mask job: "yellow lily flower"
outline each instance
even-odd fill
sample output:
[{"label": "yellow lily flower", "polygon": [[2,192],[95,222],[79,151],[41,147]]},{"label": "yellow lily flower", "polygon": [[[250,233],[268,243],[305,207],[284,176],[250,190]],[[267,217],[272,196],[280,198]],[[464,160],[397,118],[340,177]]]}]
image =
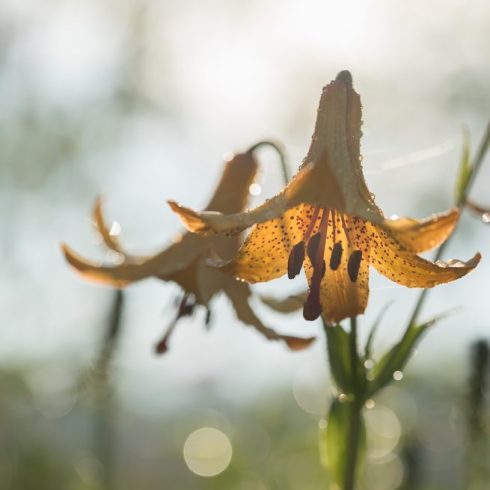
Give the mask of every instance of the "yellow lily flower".
[{"label": "yellow lily flower", "polygon": [[[300,350],[309,346],[315,338],[301,338],[280,334],[263,324],[254,312],[249,302],[252,294],[248,285],[237,281],[221,271],[206,266],[205,262],[210,250],[230,259],[235,255],[240,245],[240,237],[230,238],[216,235],[207,237],[187,233],[177,238],[172,245],[153,255],[147,256],[134,256],[125,251],[116,237],[112,235],[103,217],[100,198],[96,200],[93,212],[93,220],[106,246],[117,254],[120,263],[116,265],[105,265],[82,257],[65,244],[60,245],[65,257],[69,264],[85,279],[113,287],[122,288],[133,282],[152,277],[167,281],[176,282],[183,289],[184,294],[177,312],[166,333],[156,347],[157,352],[161,353],[167,350],[168,339],[180,317],[191,315],[196,305],[201,305],[209,309],[210,300],[219,292],[224,292],[230,300],[238,319],[244,323],[253,327],[268,339],[284,341],[291,350]],[[252,151],[259,145],[255,145],[250,151],[233,156],[226,164],[224,172],[213,196],[206,209],[211,212],[236,213],[245,208],[249,195],[249,188],[255,177],[259,167]]]},{"label": "yellow lily flower", "polygon": [[204,234],[232,234],[254,225],[251,232],[232,261],[215,261],[214,265],[249,283],[268,281],[288,273],[289,278],[294,278],[304,268],[309,284],[309,292],[302,311],[306,320],[314,320],[322,314],[327,323],[335,323],[364,312],[368,301],[369,263],[389,279],[407,287],[427,288],[462,277],[478,264],[481,255],[477,254],[468,262],[455,261],[431,263],[416,254],[438,246],[451,234],[460,214],[457,208],[422,221],[406,218],[386,219],[376,204],[363,178],[360,150],[361,126],[361,104],[359,95],[353,90],[351,73],[343,71],[322,91],[315,128],[309,151],[294,178],[278,195],[250,211],[228,214],[197,212],[169,200],[169,205],[181,218],[189,230]]}]

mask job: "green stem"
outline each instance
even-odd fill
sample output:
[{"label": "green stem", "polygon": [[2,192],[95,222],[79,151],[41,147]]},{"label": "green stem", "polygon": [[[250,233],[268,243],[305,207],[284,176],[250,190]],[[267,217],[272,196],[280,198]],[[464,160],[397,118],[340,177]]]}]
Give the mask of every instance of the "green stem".
[{"label": "green stem", "polygon": [[357,317],[351,317],[350,322],[350,328],[349,339],[351,363],[354,389],[354,399],[350,404],[350,429],[348,433],[347,457],[346,472],[344,482],[344,490],[354,490],[356,479],[356,470],[358,458],[358,452],[360,436],[361,422],[361,412],[362,408],[361,395],[358,390],[361,384],[358,379],[358,371],[357,367],[359,363],[357,345]]},{"label": "green stem", "polygon": [[357,378],[358,355],[357,346],[357,317],[350,317],[350,332],[349,337],[350,353],[352,374],[354,383],[354,385],[356,392],[359,385]]},{"label": "green stem", "polygon": [[[490,145],[490,123],[488,123],[475,157],[472,167],[471,175],[467,182],[462,194],[460,201],[455,205],[461,210],[465,207],[466,200],[473,185],[484,160],[486,154]],[[407,329],[416,322],[427,297],[428,289],[423,289],[420,293],[407,326]],[[440,259],[444,253],[453,235],[450,236],[439,248],[434,258],[434,262]]]},{"label": "green stem", "polygon": [[345,479],[344,482],[344,490],[354,490],[356,482],[356,469],[358,465],[358,457],[360,436],[361,424],[361,419],[362,405],[357,398],[351,403],[350,424],[350,429],[348,435],[347,459]]}]

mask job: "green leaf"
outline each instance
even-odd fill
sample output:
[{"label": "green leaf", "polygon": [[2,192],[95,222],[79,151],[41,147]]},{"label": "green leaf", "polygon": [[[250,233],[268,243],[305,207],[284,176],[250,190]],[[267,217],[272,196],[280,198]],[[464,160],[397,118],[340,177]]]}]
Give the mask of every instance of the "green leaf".
[{"label": "green leaf", "polygon": [[319,451],[326,456],[325,462],[330,473],[331,479],[341,488],[343,489],[347,474],[349,461],[351,454],[349,450],[349,444],[353,443],[353,431],[355,431],[358,444],[355,466],[355,474],[359,475],[360,470],[365,458],[366,448],[366,430],[361,408],[353,401],[336,399],[332,404],[329,411],[326,428],[323,428],[321,432],[323,448]]},{"label": "green leaf", "polygon": [[392,381],[394,373],[403,369],[408,361],[422,335],[432,326],[447,315],[449,313],[445,313],[436,317],[425,323],[418,325],[413,324],[408,327],[401,341],[394,345],[379,361],[374,367],[372,373],[372,379],[368,385],[368,396],[372,396],[378,391],[384,387]]},{"label": "green leaf", "polygon": [[456,179],[454,195],[456,205],[459,206],[464,203],[467,186],[473,171],[473,166],[470,154],[470,137],[468,129],[464,126],[463,131],[463,142],[462,151],[457,178]]}]

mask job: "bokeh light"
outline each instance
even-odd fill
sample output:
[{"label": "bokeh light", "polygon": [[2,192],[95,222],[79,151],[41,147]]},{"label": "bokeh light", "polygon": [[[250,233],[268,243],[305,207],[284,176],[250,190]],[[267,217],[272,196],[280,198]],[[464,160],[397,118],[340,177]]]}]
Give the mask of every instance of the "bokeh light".
[{"label": "bokeh light", "polygon": [[188,468],[194,473],[200,476],[207,477],[215,476],[221,473],[227,468],[231,461],[233,452],[230,440],[223,432],[215,428],[209,427],[203,427],[191,433],[186,440],[183,449],[183,455]]}]

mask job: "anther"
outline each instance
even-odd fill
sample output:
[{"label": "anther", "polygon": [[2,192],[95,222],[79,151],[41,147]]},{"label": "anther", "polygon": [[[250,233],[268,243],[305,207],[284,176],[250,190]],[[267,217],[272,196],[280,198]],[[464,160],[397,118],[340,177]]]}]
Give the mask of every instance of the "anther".
[{"label": "anther", "polygon": [[362,258],[362,253],[360,250],[356,250],[350,255],[347,268],[349,276],[352,282],[356,282],[358,275]]},{"label": "anther", "polygon": [[340,264],[343,250],[341,241],[334,244],[331,256],[329,265],[332,270],[337,270]]},{"label": "anther", "polygon": [[305,256],[305,246],[303,241],[302,241],[293,246],[288,259],[288,278],[291,279],[295,278],[300,272],[302,267]]},{"label": "anther", "polygon": [[320,232],[318,232],[309,239],[307,246],[307,254],[311,262],[314,263],[317,259],[317,255],[318,249],[321,239],[322,236]]}]

